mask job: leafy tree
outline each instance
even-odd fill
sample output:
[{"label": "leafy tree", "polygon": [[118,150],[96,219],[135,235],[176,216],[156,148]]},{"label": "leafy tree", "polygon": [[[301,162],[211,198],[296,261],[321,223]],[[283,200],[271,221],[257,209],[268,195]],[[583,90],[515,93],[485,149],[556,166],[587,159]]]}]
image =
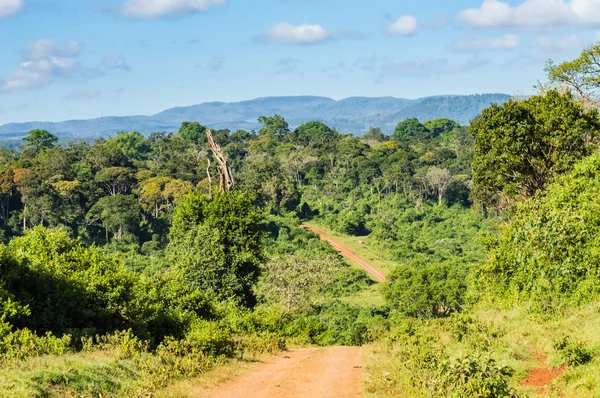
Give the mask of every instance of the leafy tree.
[{"label": "leafy tree", "polygon": [[137,199],[132,195],[114,194],[116,195],[107,196],[102,198],[92,206],[87,215],[88,221],[92,223],[99,221],[106,231],[106,237],[107,241],[109,232],[113,232],[116,239],[120,241],[124,239],[126,233],[131,233],[138,227],[141,220],[141,209]]},{"label": "leafy tree", "polygon": [[183,122],[178,131],[178,135],[179,135],[185,140],[194,144],[205,143],[207,142],[206,131],[207,127],[201,125],[197,122]]},{"label": "leafy tree", "polygon": [[323,299],[324,294],[333,284],[344,266],[338,257],[332,255],[324,256],[318,256],[308,253],[299,253],[291,255],[287,255],[283,258],[273,258],[266,265],[266,273],[261,291],[264,299],[268,302],[280,304],[288,311],[292,311],[307,308],[319,299]]},{"label": "leafy tree", "polygon": [[25,149],[32,149],[36,153],[53,148],[55,144],[59,139],[54,135],[45,130],[36,129],[30,131],[27,136],[22,139],[26,142]]},{"label": "leafy tree", "polygon": [[400,265],[393,270],[389,278],[391,282],[383,290],[387,303],[393,308],[408,316],[423,318],[428,318],[447,315],[460,310],[463,303],[466,290],[465,282],[467,270],[455,264],[425,264],[421,262],[416,262],[409,265]]},{"label": "leafy tree", "polygon": [[122,167],[110,167],[100,170],[95,177],[95,181],[103,186],[107,194],[112,196],[125,194],[130,190],[133,178],[129,169]]},{"label": "leafy tree", "polygon": [[262,116],[258,118],[258,122],[263,125],[262,126],[258,133],[260,136],[264,136],[272,138],[281,138],[290,132],[288,124],[282,116],[275,114],[274,116],[268,117]]},{"label": "leafy tree", "polygon": [[600,88],[600,41],[583,50],[579,57],[574,60],[564,62],[558,65],[556,65],[550,61],[546,67],[546,71],[548,75],[548,79],[551,85],[565,86],[574,90],[580,98],[597,104],[600,99],[598,95]]},{"label": "leafy tree", "polygon": [[209,201],[206,197],[193,192],[184,197],[176,209],[170,233],[170,242],[167,250],[168,256],[175,265],[183,271],[186,279],[194,289],[209,293],[220,300],[233,300],[239,304],[250,305],[255,303],[253,288],[260,274],[260,265],[263,261],[263,243],[259,225],[260,219],[259,215],[252,207],[250,200],[244,194],[233,192],[226,192]]},{"label": "leafy tree", "polygon": [[142,134],[136,131],[131,132],[117,132],[116,136],[108,141],[110,142],[114,142],[126,157],[130,159],[142,159],[146,156],[150,149],[148,144],[146,143]]},{"label": "leafy tree", "polygon": [[442,118],[426,121],[423,125],[430,133],[431,139],[442,135],[451,133],[455,128],[459,128],[460,126],[458,123],[452,120]]},{"label": "leafy tree", "polygon": [[412,119],[407,119],[399,123],[396,127],[392,137],[394,140],[401,141],[425,140],[430,138],[431,134],[429,130],[415,118],[410,118]]},{"label": "leafy tree", "polygon": [[530,301],[534,309],[541,311],[554,310],[558,304],[584,302],[595,299],[600,289],[598,274],[600,270],[600,256],[597,249],[600,236],[600,203],[597,199],[600,194],[600,154],[596,152],[575,165],[573,171],[559,177],[541,194],[518,205],[515,215],[507,226],[503,228],[499,238],[490,237],[488,243],[490,254],[485,264],[478,269],[480,290],[485,296],[504,297],[510,301]]},{"label": "leafy tree", "polygon": [[513,200],[518,197],[530,197],[556,175],[567,172],[577,160],[591,152],[600,128],[600,122],[597,110],[587,110],[581,105],[573,101],[572,94],[561,94],[556,91],[549,91],[543,95],[535,96],[525,101],[519,102],[511,100],[501,106],[493,105],[487,109],[471,124],[470,131],[475,140],[475,154],[473,162],[473,190],[475,198],[486,204],[496,206]]},{"label": "leafy tree", "polygon": [[384,133],[382,132],[381,128],[376,127],[372,127],[363,135],[363,139],[368,140],[376,141],[377,142],[381,142],[386,141],[386,137]]},{"label": "leafy tree", "polygon": [[333,142],[339,140],[339,134],[321,122],[312,121],[303,124],[296,128],[294,132],[296,137],[296,141],[306,146],[310,146],[316,148],[330,147]]}]

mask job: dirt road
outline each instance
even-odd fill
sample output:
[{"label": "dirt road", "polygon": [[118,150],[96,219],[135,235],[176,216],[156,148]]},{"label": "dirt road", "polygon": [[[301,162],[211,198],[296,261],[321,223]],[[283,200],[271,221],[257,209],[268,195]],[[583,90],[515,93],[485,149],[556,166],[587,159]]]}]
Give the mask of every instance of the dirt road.
[{"label": "dirt road", "polygon": [[208,393],[204,398],[285,398],[289,397],[300,398],[357,398],[362,396],[361,388],[362,368],[361,347],[331,347],[329,348],[313,348],[294,350],[286,352],[271,360],[260,364],[252,370],[230,381]]},{"label": "dirt road", "polygon": [[373,266],[353,252],[348,248],[328,235],[326,232],[317,227],[313,225],[304,225],[304,227],[317,234],[321,239],[326,241],[335,249],[345,257],[350,260],[356,263],[368,273],[374,277],[377,281],[382,282],[386,282],[386,278],[383,272]]}]

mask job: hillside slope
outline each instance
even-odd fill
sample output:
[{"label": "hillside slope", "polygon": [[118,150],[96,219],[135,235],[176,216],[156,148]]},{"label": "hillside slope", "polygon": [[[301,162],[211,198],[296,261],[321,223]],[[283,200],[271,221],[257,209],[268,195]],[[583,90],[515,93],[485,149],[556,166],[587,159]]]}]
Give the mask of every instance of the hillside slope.
[{"label": "hillside slope", "polygon": [[464,96],[443,96],[429,97],[413,100],[384,97],[375,98],[353,97],[337,101],[329,98],[309,96],[285,97],[270,97],[232,103],[216,102],[209,102],[193,106],[172,108],[151,116],[105,117],[87,120],[73,120],[53,123],[48,122],[11,123],[0,126],[0,140],[19,139],[32,129],[45,129],[57,135],[64,140],[81,138],[85,139],[110,136],[119,131],[129,131],[136,130],[146,134],[157,131],[175,132],[183,121],[196,121],[213,128],[220,128],[253,130],[259,128],[257,117],[265,115],[282,114],[293,127],[311,120],[321,121],[345,133],[361,135],[371,126],[381,127],[389,135],[397,123],[407,118],[415,117],[423,121],[443,117],[455,120],[464,125],[492,103],[503,103],[510,97],[505,94],[484,94]]}]

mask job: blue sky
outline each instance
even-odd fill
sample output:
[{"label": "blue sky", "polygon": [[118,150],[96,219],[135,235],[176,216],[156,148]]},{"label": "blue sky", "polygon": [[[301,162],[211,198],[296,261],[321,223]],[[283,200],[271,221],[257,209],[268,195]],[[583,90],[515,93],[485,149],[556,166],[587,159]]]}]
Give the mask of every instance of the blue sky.
[{"label": "blue sky", "polygon": [[0,0],[0,123],[76,119],[113,115],[151,114],[175,106],[190,105],[208,101],[235,101],[275,95],[319,95],[339,99],[350,96],[389,96],[413,98],[431,95],[500,92],[511,94],[532,93],[534,84],[544,77],[543,68],[548,57],[557,61],[573,58],[600,37],[600,0],[295,0]]}]

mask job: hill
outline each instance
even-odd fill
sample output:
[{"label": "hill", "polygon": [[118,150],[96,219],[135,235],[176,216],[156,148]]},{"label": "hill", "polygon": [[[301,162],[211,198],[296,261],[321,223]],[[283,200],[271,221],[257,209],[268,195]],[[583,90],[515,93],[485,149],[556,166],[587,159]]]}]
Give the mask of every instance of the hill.
[{"label": "hill", "polygon": [[427,97],[413,100],[388,97],[371,98],[363,97],[353,97],[336,101],[330,98],[310,96],[278,97],[268,97],[233,103],[209,102],[191,106],[172,108],[151,116],[105,117],[87,120],[74,120],[59,122],[43,122],[11,123],[0,126],[0,140],[20,139],[29,131],[36,128],[45,129],[57,135],[63,140],[80,138],[85,139],[110,136],[119,131],[129,131],[136,130],[146,134],[157,131],[175,132],[183,121],[196,121],[213,128],[243,129],[250,130],[258,128],[257,117],[264,115],[282,114],[293,127],[310,120],[321,121],[345,133],[361,135],[371,126],[381,127],[387,134],[391,133],[397,123],[407,118],[415,117],[422,121],[443,117],[455,120],[462,124],[466,124],[492,103],[503,103],[510,97],[505,94],[483,94],[463,96],[454,95]]}]

